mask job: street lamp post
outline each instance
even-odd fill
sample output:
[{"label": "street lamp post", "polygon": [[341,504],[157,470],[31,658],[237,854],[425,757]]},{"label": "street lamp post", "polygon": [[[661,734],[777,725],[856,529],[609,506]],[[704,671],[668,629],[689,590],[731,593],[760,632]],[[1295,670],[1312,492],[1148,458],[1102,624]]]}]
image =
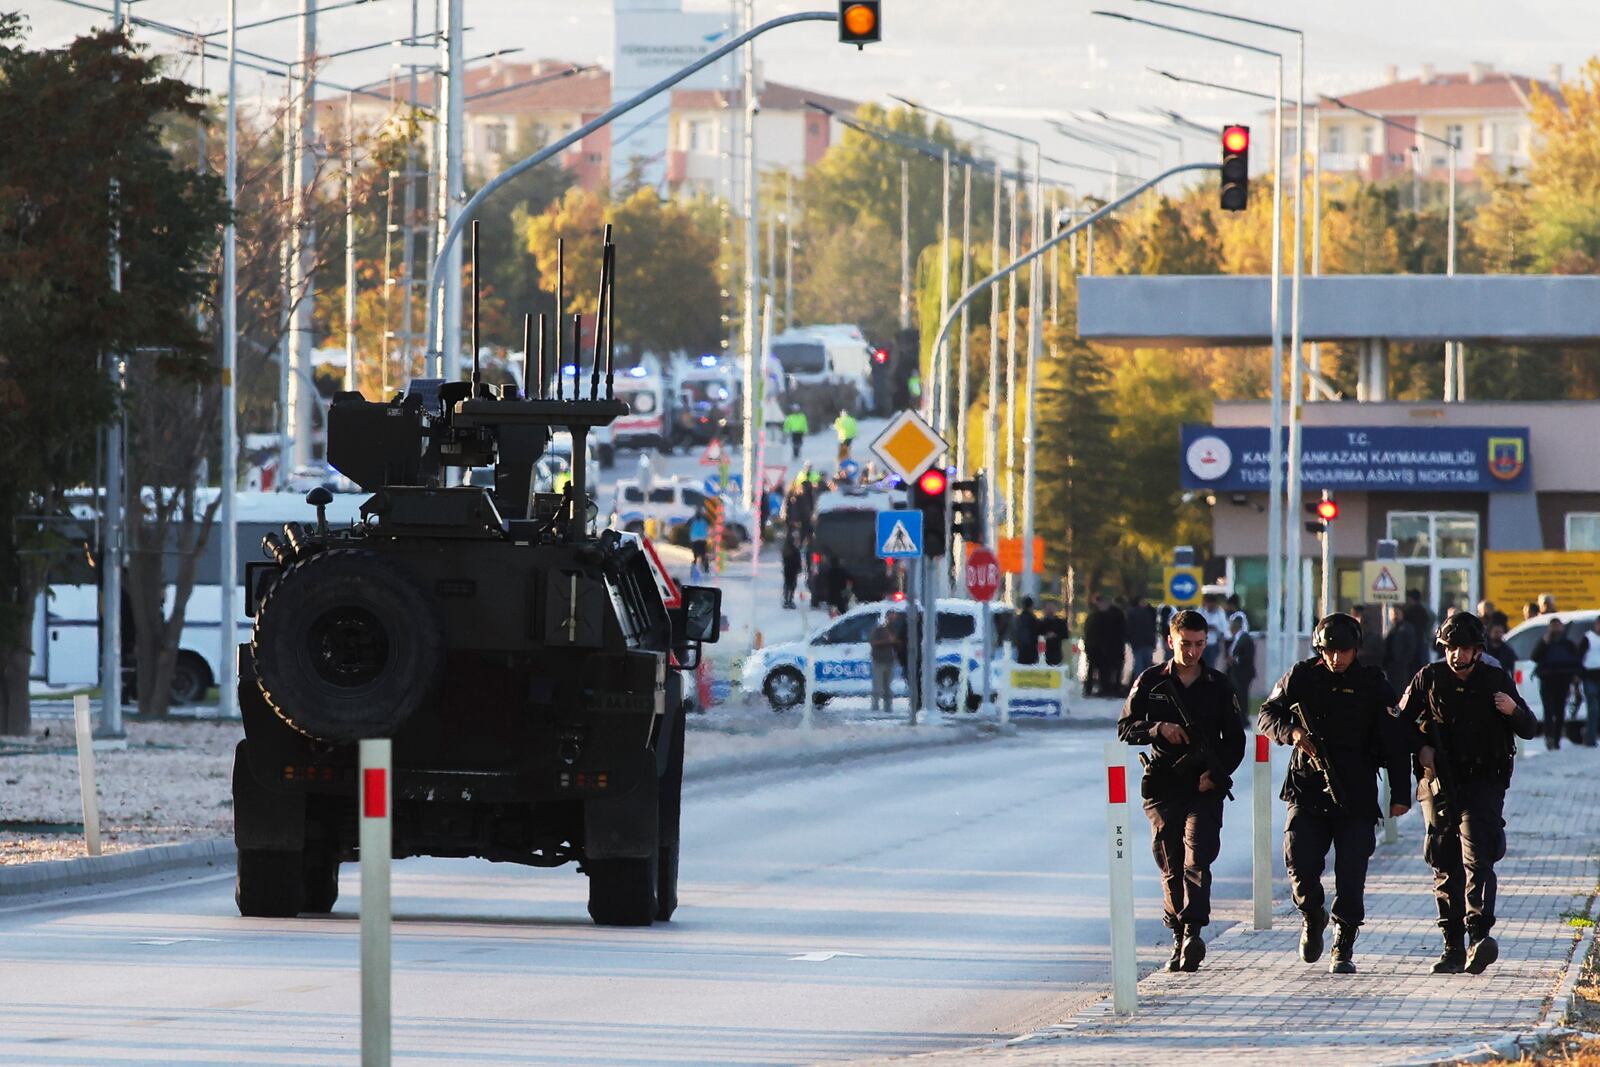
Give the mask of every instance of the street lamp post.
[{"label": "street lamp post", "polygon": [[[1146,3],[1293,35],[1297,38],[1296,157],[1296,191],[1294,203],[1294,230],[1291,308],[1291,352],[1288,424],[1289,446],[1287,497],[1285,504],[1287,563],[1285,594],[1287,621],[1288,663],[1297,657],[1300,613],[1301,535],[1298,520],[1301,492],[1301,405],[1304,399],[1300,373],[1302,362],[1302,286],[1304,270],[1304,225],[1303,212],[1305,176],[1304,117],[1305,81],[1305,36],[1302,30],[1284,25],[1214,10],[1172,0],[1140,0]],[[1281,149],[1274,160],[1281,169],[1282,161]],[[1281,110],[1279,123],[1281,139]]]},{"label": "street lamp post", "polygon": [[[1447,150],[1448,182],[1447,245],[1446,250],[1446,277],[1455,275],[1457,233],[1457,189],[1458,147],[1453,139],[1440,137],[1349,103],[1337,97],[1325,96],[1325,100],[1399,130],[1413,134],[1416,138],[1443,145]],[[1465,379],[1458,342],[1446,342],[1446,356],[1444,398],[1445,402],[1458,402],[1464,400]]]},{"label": "street lamp post", "polygon": [[1274,144],[1275,179],[1273,185],[1271,279],[1269,288],[1272,355],[1270,379],[1271,399],[1269,453],[1269,511],[1267,583],[1268,587],[1267,676],[1276,679],[1285,669],[1284,629],[1291,616],[1285,610],[1283,561],[1285,512],[1283,458],[1283,346],[1281,296],[1282,282],[1282,211],[1283,53],[1250,44],[1114,12],[1095,11],[1097,15],[1114,18],[1271,57],[1275,63]]}]

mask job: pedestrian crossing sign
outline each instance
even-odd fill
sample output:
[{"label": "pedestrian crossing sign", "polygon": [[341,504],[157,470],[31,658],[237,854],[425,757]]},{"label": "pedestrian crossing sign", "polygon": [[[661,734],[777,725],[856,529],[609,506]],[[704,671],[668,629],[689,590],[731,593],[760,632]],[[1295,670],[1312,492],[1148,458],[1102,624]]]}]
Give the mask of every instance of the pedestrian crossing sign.
[{"label": "pedestrian crossing sign", "polygon": [[1403,572],[1399,571],[1400,564],[1391,560],[1365,561],[1362,566],[1363,586],[1364,592],[1363,601],[1369,603],[1403,603],[1404,595],[1401,579]]},{"label": "pedestrian crossing sign", "polygon": [[918,558],[923,555],[924,536],[923,513],[915,510],[892,510],[877,513],[875,542],[878,556],[887,559]]}]

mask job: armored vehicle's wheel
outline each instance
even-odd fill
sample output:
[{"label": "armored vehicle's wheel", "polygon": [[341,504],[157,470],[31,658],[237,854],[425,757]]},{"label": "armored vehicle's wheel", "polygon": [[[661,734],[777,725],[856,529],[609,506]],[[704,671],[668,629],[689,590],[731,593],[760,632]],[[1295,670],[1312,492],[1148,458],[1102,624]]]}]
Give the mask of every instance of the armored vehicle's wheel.
[{"label": "armored vehicle's wheel", "polygon": [[339,863],[331,849],[308,849],[302,856],[303,892],[303,911],[307,913],[324,914],[331,912],[338,899],[339,887]]},{"label": "armored vehicle's wheel", "polygon": [[774,712],[781,713],[799,705],[804,698],[805,683],[802,675],[793,668],[783,667],[774,671],[767,676],[763,686],[764,692]]},{"label": "armored vehicle's wheel", "polygon": [[657,909],[658,856],[646,858],[617,858],[586,861],[585,867],[589,877],[588,911],[595,924],[613,926],[648,926],[655,920]]},{"label": "armored vehicle's wheel", "polygon": [[170,700],[174,706],[183,706],[195,703],[202,699],[211,682],[210,672],[203,658],[191,652],[179,652],[175,663],[170,688]]},{"label": "armored vehicle's wheel", "polygon": [[302,857],[300,852],[253,849],[239,849],[237,860],[235,898],[240,915],[248,917],[294,917],[304,909],[304,892]]},{"label": "armored vehicle's wheel", "polygon": [[942,713],[952,714],[957,710],[958,692],[960,681],[960,672],[952,668],[943,668],[936,673],[935,695],[936,705]]},{"label": "armored vehicle's wheel", "polygon": [[433,693],[441,670],[444,644],[437,616],[420,589],[405,573],[368,550],[333,550],[301,560],[284,573],[259,610],[252,645],[258,683],[265,701],[290,725],[310,736],[330,742],[389,736]]}]

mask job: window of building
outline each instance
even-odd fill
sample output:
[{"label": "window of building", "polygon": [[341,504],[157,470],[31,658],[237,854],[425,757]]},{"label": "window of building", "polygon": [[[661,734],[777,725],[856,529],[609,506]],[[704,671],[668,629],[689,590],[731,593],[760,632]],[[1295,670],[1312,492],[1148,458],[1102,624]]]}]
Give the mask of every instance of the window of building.
[{"label": "window of building", "polygon": [[1375,124],[1369,124],[1363,128],[1363,152],[1370,155],[1379,152],[1379,126]]},{"label": "window of building", "polygon": [[1485,153],[1492,153],[1496,150],[1495,141],[1495,128],[1493,123],[1485,122],[1479,125],[1479,140],[1478,151]]},{"label": "window of building", "polygon": [[508,145],[507,128],[503,123],[494,123],[486,126],[484,130],[485,147],[488,154],[505,154]]},{"label": "window of building", "polygon": [[715,150],[712,124],[708,121],[696,120],[688,123],[688,150],[699,152],[709,152]]},{"label": "window of building", "polygon": [[1600,513],[1586,512],[1574,512],[1566,514],[1566,548],[1570,551],[1591,551],[1600,550]]},{"label": "window of building", "polygon": [[1464,126],[1460,124],[1450,124],[1446,126],[1445,139],[1459,151],[1465,144],[1464,132]]},{"label": "window of building", "polygon": [[1326,149],[1328,153],[1337,155],[1344,153],[1344,129],[1340,126],[1333,126],[1328,131]]},{"label": "window of building", "polygon": [[1393,512],[1387,513],[1388,536],[1397,541],[1399,563],[1403,568],[1405,589],[1418,591],[1430,612],[1438,618],[1450,604],[1467,611],[1479,595],[1478,553],[1480,538],[1480,522],[1478,514],[1467,512]]}]

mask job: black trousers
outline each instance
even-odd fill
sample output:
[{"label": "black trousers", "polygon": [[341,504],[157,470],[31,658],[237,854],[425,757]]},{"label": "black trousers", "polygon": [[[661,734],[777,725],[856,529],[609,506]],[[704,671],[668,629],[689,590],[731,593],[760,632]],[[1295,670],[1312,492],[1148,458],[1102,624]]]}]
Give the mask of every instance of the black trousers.
[{"label": "black trousers", "polygon": [[1341,925],[1359,927],[1364,919],[1364,885],[1370,858],[1375,848],[1375,824],[1370,817],[1326,814],[1306,806],[1290,803],[1284,837],[1284,856],[1295,906],[1304,913],[1313,914],[1323,907],[1326,895],[1321,881],[1330,847],[1334,850],[1335,894],[1330,915]]},{"label": "black trousers", "polygon": [[1503,812],[1505,789],[1495,780],[1457,781],[1457,796],[1449,798],[1450,817],[1442,820],[1428,788],[1419,788],[1419,800],[1426,825],[1424,858],[1434,870],[1434,888],[1440,928],[1448,932],[1467,932],[1475,940],[1489,933],[1493,927],[1497,885],[1494,864],[1505,855],[1506,845]]},{"label": "black trousers", "polygon": [[1209,923],[1211,907],[1211,866],[1219,854],[1224,795],[1220,789],[1173,799],[1145,800],[1144,809],[1152,825],[1152,852],[1162,875],[1164,901],[1164,921],[1168,927],[1176,928],[1183,925],[1204,926]]},{"label": "black trousers", "polygon": [[1564,729],[1567,700],[1572,684],[1572,677],[1559,677],[1554,679],[1541,679],[1539,684],[1541,701],[1543,706],[1543,726],[1547,747],[1556,748],[1560,747]]},{"label": "black trousers", "polygon": [[792,458],[796,460],[800,458],[801,449],[805,438],[805,434],[800,432],[791,433],[792,453]]}]

